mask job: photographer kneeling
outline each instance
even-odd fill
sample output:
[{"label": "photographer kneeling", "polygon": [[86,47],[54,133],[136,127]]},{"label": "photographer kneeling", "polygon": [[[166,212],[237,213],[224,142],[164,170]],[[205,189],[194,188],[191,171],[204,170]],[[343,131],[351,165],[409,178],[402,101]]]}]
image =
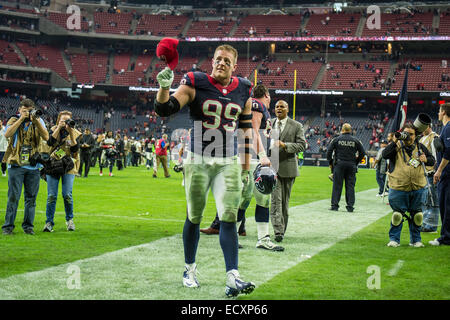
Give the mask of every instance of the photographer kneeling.
[{"label": "photographer kneeling", "polygon": [[67,231],[75,231],[75,226],[73,220],[73,200],[72,196],[73,184],[75,179],[75,175],[78,171],[80,160],[78,139],[82,133],[74,128],[75,124],[71,118],[73,114],[69,111],[61,111],[58,116],[57,120],[57,124],[50,129],[50,136],[47,144],[50,149],[49,153],[51,159],[50,164],[45,166],[45,172],[47,184],[48,194],[46,213],[46,223],[43,232],[52,232],[54,224],[54,217],[56,205],[59,181],[61,178],[62,184],[62,194],[64,201]]},{"label": "photographer kneeling", "polygon": [[[390,160],[389,173],[389,203],[394,212],[393,212],[389,234],[390,241],[387,245],[391,247],[398,247],[400,244],[400,237],[404,218],[408,220],[410,235],[410,246],[417,247],[423,247],[420,231],[423,219],[422,206],[426,198],[426,189],[427,181],[424,174],[422,163],[426,163],[428,167],[434,165],[435,159],[425,146],[418,142],[415,127],[410,123],[405,124],[401,133],[396,133],[391,143],[382,151],[382,158]],[[410,216],[406,215],[408,211]]]}]

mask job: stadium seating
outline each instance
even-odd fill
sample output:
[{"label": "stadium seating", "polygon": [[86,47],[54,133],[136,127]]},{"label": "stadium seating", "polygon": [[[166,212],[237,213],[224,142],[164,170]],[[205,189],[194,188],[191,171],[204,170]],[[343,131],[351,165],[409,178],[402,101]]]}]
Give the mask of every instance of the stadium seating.
[{"label": "stadium seating", "polygon": [[76,77],[76,81],[79,83],[90,83],[91,79],[89,73],[89,68],[88,55],[86,54],[73,54],[69,56],[71,57],[70,58],[72,69],[72,74]]},{"label": "stadium seating", "polygon": [[367,24],[364,27],[362,36],[421,36],[432,35],[432,31],[433,13],[417,13],[413,15],[407,14],[395,14],[381,13],[381,22],[380,29],[375,28],[373,29],[368,29]]},{"label": "stadium seating", "polygon": [[[319,86],[319,89],[333,89],[350,90],[354,89],[361,90],[382,90],[381,82],[376,83],[373,87],[374,79],[378,74],[377,69],[380,73],[381,79],[385,81],[390,68],[389,62],[353,61],[355,62],[330,61],[329,64],[330,68],[326,72]],[[360,66],[358,69],[356,65]]]},{"label": "stadium seating", "polygon": [[67,80],[69,80],[68,74],[65,66],[60,48],[46,45],[42,45],[34,46],[24,42],[16,42],[17,45],[32,66],[37,67],[52,69],[62,77]]},{"label": "stadium seating", "polygon": [[249,15],[249,16],[242,18],[238,28],[233,36],[238,37],[250,37],[250,31],[253,27],[255,37],[274,37],[295,36],[300,29],[302,19],[302,15]]},{"label": "stadium seating", "polygon": [[104,83],[106,79],[107,67],[108,55],[105,53],[92,53],[89,58],[91,70],[92,82],[95,83],[100,83],[98,82]]},{"label": "stadium seating", "polygon": [[446,12],[448,13],[445,13],[441,14],[440,19],[439,30],[438,34],[441,35],[450,35],[450,13]]},{"label": "stadium seating", "polygon": [[67,23],[68,19],[71,15],[72,14],[53,12],[49,12],[46,18],[52,22],[58,25],[67,30],[76,31],[89,32],[89,29],[88,22],[82,19],[81,20],[81,29],[79,30],[72,30],[67,27]]},{"label": "stadium seating", "polygon": [[339,13],[331,13],[329,14],[312,14],[309,18],[308,22],[305,28],[308,36],[354,36],[360,20],[361,14]]},{"label": "stadium seating", "polygon": [[24,64],[17,53],[14,50],[12,46],[10,46],[8,42],[3,40],[0,40],[0,56],[2,57],[0,60],[0,64],[15,65],[24,65]]},{"label": "stadium seating", "polygon": [[[297,70],[297,89],[311,89],[313,83],[321,67],[321,64],[317,63],[298,61],[294,61],[291,65],[286,61],[279,61],[275,62],[267,63],[267,67],[271,70],[272,74],[263,74],[259,71],[258,74],[257,79],[262,81],[268,88],[274,88],[293,89],[294,85],[294,70]],[[278,67],[279,69],[279,75],[278,72]]]},{"label": "stadium seating", "polygon": [[135,33],[138,35],[143,34],[148,35],[150,31],[152,35],[157,35],[171,37],[177,37],[181,32],[188,20],[188,17],[184,16],[168,15],[155,15],[143,14],[139,20]]},{"label": "stadium seating", "polygon": [[131,29],[131,24],[133,17],[131,13],[118,13],[98,12],[94,12],[94,22],[95,32],[100,33],[106,33],[117,34],[128,35]]},{"label": "stadium seating", "polygon": [[[442,66],[442,59],[418,59],[416,58],[411,61],[412,66],[421,66],[419,71],[411,67],[408,76],[408,90],[413,91],[422,90],[421,87],[423,83],[423,90],[434,91],[444,91],[445,86],[446,87],[450,88],[450,82],[443,82],[441,77],[443,73],[450,74],[450,67],[444,68]],[[395,77],[396,81],[391,85],[391,90],[399,90],[402,88],[405,71],[405,69],[400,69]],[[439,88],[438,84],[442,84],[442,88]],[[406,58],[403,62],[407,62]]]},{"label": "stadium seating", "polygon": [[222,22],[215,20],[209,20],[203,21],[197,21],[192,23],[190,27],[185,36],[188,37],[193,37],[197,36],[206,37],[213,37],[211,36],[220,37],[224,37],[228,36],[231,30],[235,24],[235,21]]}]

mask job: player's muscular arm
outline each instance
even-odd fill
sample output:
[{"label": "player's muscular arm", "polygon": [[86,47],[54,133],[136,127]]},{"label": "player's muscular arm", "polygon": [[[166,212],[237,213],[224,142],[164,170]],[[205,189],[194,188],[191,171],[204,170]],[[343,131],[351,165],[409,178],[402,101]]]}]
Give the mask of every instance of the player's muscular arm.
[{"label": "player's muscular arm", "polygon": [[180,85],[174,94],[170,95],[169,90],[163,88],[159,88],[155,102],[155,110],[158,115],[163,116],[169,116],[177,112],[184,106],[195,99],[195,89],[189,86],[185,85]]},{"label": "player's muscular arm", "polygon": [[243,136],[241,141],[244,141],[244,152],[241,156],[243,170],[250,170],[250,164],[251,156],[250,149],[252,145],[252,133],[253,129],[252,122],[252,114],[251,107],[252,101],[250,97],[246,103],[243,111],[240,117],[239,124],[240,132]]},{"label": "player's muscular arm", "polygon": [[261,126],[261,121],[263,116],[262,113],[258,112],[252,112],[252,116],[253,138],[253,148],[255,152],[258,156],[262,166],[270,166],[270,161],[266,154],[264,148],[259,131],[259,129]]}]

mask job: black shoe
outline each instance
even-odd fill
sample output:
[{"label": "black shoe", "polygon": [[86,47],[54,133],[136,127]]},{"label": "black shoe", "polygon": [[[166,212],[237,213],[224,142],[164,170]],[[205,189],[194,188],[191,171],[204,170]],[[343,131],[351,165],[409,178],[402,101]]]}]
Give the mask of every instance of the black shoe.
[{"label": "black shoe", "polygon": [[354,210],[354,208],[352,207],[347,206],[346,208],[348,212],[353,212]]},{"label": "black shoe", "polygon": [[32,230],[34,229],[27,229],[23,231],[25,232],[23,233],[31,235],[35,235],[34,231]]},{"label": "black shoe", "polygon": [[336,207],[330,207],[329,210],[334,211],[338,211],[338,208]]},{"label": "black shoe", "polygon": [[2,233],[4,235],[13,235],[13,234],[12,230],[4,229]]},{"label": "black shoe", "polygon": [[282,242],[284,237],[284,236],[280,234],[276,234],[274,240],[277,242]]}]

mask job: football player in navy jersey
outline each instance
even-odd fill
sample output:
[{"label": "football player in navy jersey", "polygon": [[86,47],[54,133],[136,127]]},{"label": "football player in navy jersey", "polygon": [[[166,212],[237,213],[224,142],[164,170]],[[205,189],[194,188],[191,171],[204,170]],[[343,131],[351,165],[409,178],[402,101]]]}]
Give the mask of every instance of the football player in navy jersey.
[{"label": "football player in navy jersey", "polygon": [[[212,62],[213,69],[210,75],[200,72],[189,72],[183,78],[177,90],[171,96],[169,90],[174,78],[173,72],[169,67],[162,70],[157,77],[160,87],[155,100],[155,111],[161,116],[167,117],[177,112],[188,104],[194,123],[191,132],[191,141],[184,166],[187,215],[183,230],[183,240],[185,260],[185,270],[183,274],[183,284],[187,287],[198,287],[196,259],[196,255],[200,232],[199,228],[210,188],[214,196],[221,225],[219,238],[224,257],[226,269],[226,287],[225,292],[227,296],[235,296],[239,294],[252,292],[255,286],[252,282],[246,282],[241,279],[238,270],[238,241],[236,227],[237,213],[240,202],[242,188],[253,182],[250,176],[250,154],[252,131],[251,93],[252,85],[250,81],[231,75],[236,70],[238,53],[232,46],[224,44],[216,48]],[[237,154],[236,131],[240,134],[240,159]]]},{"label": "football player in navy jersey", "polygon": [[[262,166],[270,166],[270,161],[266,153],[265,147],[262,141],[261,135],[268,137],[271,129],[270,114],[268,110],[271,99],[269,91],[264,85],[261,84],[254,87],[253,91],[252,106],[253,142],[253,156],[251,162],[251,172],[254,171],[258,163],[257,156]],[[255,217],[258,240],[255,247],[272,251],[283,251],[284,248],[275,244],[270,240],[269,227],[270,213],[269,215],[270,194],[263,194],[256,189],[253,183],[242,190],[242,196],[237,218],[237,230],[245,217],[245,212],[249,205],[254,194],[256,200]],[[204,229],[200,229],[201,232],[208,234],[218,233],[212,231],[217,224],[217,214],[216,219],[212,224],[210,228]]]}]

